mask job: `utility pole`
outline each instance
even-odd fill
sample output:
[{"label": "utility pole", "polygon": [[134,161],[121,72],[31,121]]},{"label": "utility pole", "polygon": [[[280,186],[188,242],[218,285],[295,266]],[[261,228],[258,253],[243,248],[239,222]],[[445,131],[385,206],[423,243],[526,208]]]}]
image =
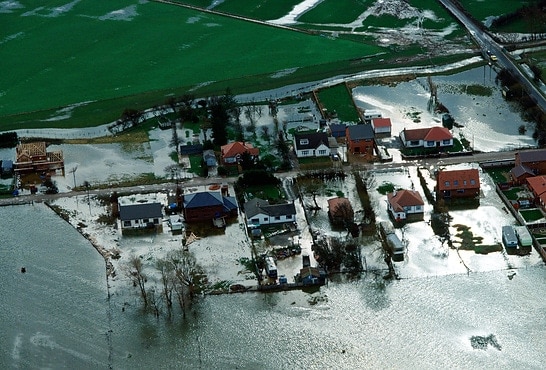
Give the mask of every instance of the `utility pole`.
[{"label": "utility pole", "polygon": [[73,167],[69,172],[70,173],[74,174],[73,175],[74,185],[74,189],[76,186],[76,180],[75,173],[78,167],[77,165]]}]

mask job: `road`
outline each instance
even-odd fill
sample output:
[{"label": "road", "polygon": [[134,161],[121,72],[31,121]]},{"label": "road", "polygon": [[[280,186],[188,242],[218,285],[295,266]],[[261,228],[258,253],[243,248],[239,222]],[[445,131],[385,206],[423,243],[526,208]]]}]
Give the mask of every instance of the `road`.
[{"label": "road", "polygon": [[[499,152],[477,153],[470,156],[463,156],[432,158],[425,158],[421,160],[413,161],[394,162],[353,165],[345,168],[346,171],[353,169],[364,169],[372,171],[377,170],[384,170],[421,165],[432,166],[436,166],[451,165],[463,163],[481,163],[491,161],[497,161],[514,159],[514,152],[507,152]],[[125,187],[115,187],[89,190],[90,196],[109,196],[115,191],[121,194],[132,194],[174,191],[176,185],[170,181],[165,183]],[[21,195],[17,197],[13,197],[0,199],[0,206],[17,205],[35,203],[48,202],[63,197],[86,196],[88,192],[84,190],[78,191],[63,192],[55,194],[41,194],[43,193]],[[199,178],[195,177],[190,180],[180,182],[180,186],[184,188],[194,187],[222,183],[233,184],[237,179],[236,177],[226,178],[219,177]],[[288,171],[290,172],[278,173],[276,176],[283,179],[297,176],[300,172],[296,171]]]},{"label": "road", "polygon": [[451,0],[439,0],[440,3],[457,18],[460,23],[465,27],[471,36],[482,50],[485,60],[489,59],[489,54],[495,55],[497,58],[496,64],[510,71],[513,76],[523,85],[532,100],[540,107],[543,112],[546,112],[546,99],[539,89],[535,86],[524,71],[520,68],[519,64],[514,62],[510,54],[486,32],[482,30],[475,20],[467,16],[455,2]]}]

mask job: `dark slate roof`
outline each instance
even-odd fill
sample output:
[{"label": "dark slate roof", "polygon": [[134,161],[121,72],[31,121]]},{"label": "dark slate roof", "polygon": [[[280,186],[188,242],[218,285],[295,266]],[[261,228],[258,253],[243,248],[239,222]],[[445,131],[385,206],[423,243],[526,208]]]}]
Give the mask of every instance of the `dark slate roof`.
[{"label": "dark slate roof", "polygon": [[345,133],[347,125],[345,124],[332,124],[329,126],[332,133],[336,132],[340,132]]},{"label": "dark slate roof", "polygon": [[535,175],[531,169],[526,166],[522,165],[521,165],[513,167],[510,172],[513,177],[516,178],[516,179],[525,174],[528,174],[532,176],[536,176]]},{"label": "dark slate roof", "polygon": [[[316,132],[314,133],[295,134],[294,138],[297,151],[298,150],[315,149],[323,144],[329,148],[328,135],[323,132]],[[309,143],[301,146],[300,141],[301,139],[307,139]]]},{"label": "dark slate roof", "polygon": [[120,218],[122,221],[129,220],[135,220],[149,218],[160,218],[163,216],[162,211],[162,207],[160,203],[155,202],[153,203],[148,203],[125,205],[120,205],[119,209],[120,213]]},{"label": "dark slate roof", "polygon": [[198,144],[194,145],[182,145],[178,148],[180,149],[179,151],[181,155],[199,154],[203,152],[203,147],[201,144]]},{"label": "dark slate roof", "polygon": [[523,151],[518,153],[521,163],[535,162],[546,161],[546,150],[542,149],[544,150],[539,150]]},{"label": "dark slate roof", "polygon": [[271,217],[287,215],[296,215],[296,210],[294,204],[286,202],[287,203],[271,204],[266,200],[255,198],[245,203],[244,207],[247,218],[251,218],[259,214],[265,214],[271,216]]},{"label": "dark slate roof", "polygon": [[184,208],[199,208],[215,206],[222,205],[226,211],[236,210],[238,207],[235,197],[226,197],[222,196],[220,192],[209,191],[207,192],[202,192],[189,194],[184,196]]},{"label": "dark slate roof", "polygon": [[349,126],[347,127],[349,134],[351,140],[363,139],[367,140],[372,139],[374,139],[374,134],[372,126],[369,124],[357,124],[359,125],[355,125]]}]

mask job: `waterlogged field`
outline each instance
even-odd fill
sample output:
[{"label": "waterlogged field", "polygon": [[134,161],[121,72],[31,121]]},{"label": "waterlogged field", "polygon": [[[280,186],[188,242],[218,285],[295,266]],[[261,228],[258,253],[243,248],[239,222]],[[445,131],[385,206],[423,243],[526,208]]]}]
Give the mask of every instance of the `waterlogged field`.
[{"label": "waterlogged field", "polygon": [[[460,2],[465,9],[476,19],[487,25],[489,25],[492,18],[511,13],[524,6],[530,5],[535,2],[530,0],[524,1],[502,0],[494,1],[472,0],[460,0]],[[523,21],[518,23],[516,26],[512,24],[495,31],[514,32],[532,32],[528,29],[529,25],[528,22]]]}]

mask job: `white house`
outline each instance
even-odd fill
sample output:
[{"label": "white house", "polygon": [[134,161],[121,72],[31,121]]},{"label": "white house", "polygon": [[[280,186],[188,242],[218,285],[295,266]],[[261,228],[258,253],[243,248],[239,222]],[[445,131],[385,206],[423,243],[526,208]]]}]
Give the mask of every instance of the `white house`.
[{"label": "white house", "polygon": [[255,198],[243,204],[247,222],[248,225],[263,225],[285,223],[291,223],[296,222],[296,211],[294,203],[283,202],[278,204],[271,204],[266,200]]},{"label": "white house", "polygon": [[294,146],[296,154],[298,158],[311,157],[322,157],[329,156],[331,152],[330,151],[328,135],[323,132],[313,132],[315,133],[295,134],[294,139]]},{"label": "white house", "polygon": [[120,204],[119,207],[119,212],[121,223],[122,232],[127,230],[136,229],[158,229],[162,228],[162,219],[163,215],[162,210],[162,205],[157,202],[152,202],[150,203],[140,203],[124,205]]},{"label": "white house", "polygon": [[453,136],[447,128],[437,126],[429,128],[405,129],[400,132],[400,137],[404,146],[408,148],[418,147],[431,148],[437,148],[453,146]]},{"label": "white house", "polygon": [[422,218],[424,215],[424,202],[421,196],[417,191],[411,190],[399,190],[387,194],[387,208],[395,220],[404,220],[411,216],[418,216],[415,218]]}]

